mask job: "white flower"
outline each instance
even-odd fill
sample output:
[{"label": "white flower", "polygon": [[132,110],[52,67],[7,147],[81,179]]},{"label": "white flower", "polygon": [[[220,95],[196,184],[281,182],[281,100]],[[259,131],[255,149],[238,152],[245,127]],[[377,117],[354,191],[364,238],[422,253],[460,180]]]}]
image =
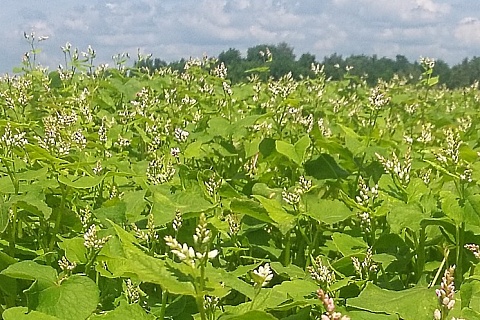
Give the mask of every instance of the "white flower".
[{"label": "white flower", "polygon": [[256,284],[260,285],[261,287],[265,286],[269,283],[268,282],[272,280],[273,276],[272,270],[270,268],[269,263],[267,263],[263,266],[259,266],[258,269],[257,269],[253,271],[254,277],[253,277]]}]

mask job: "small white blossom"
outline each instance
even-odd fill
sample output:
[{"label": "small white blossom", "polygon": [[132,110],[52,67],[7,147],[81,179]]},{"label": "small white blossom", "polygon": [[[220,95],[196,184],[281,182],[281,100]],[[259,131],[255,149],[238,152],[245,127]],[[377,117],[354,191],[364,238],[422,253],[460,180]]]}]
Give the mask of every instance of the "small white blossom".
[{"label": "small white blossom", "polygon": [[252,278],[257,286],[262,287],[266,286],[272,279],[273,277],[273,273],[268,262],[263,266],[259,266],[257,270],[256,268],[253,272]]}]

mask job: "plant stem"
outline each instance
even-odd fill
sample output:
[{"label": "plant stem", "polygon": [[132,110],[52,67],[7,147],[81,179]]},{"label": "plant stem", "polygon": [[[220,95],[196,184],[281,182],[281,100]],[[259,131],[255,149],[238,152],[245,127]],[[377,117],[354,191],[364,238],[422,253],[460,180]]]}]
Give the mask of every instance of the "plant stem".
[{"label": "plant stem", "polygon": [[65,202],[67,194],[67,187],[61,183],[59,181],[59,185],[62,193],[62,196],[59,208],[60,209],[57,213],[53,233],[51,236],[49,247],[49,252],[53,251],[56,241],[57,237],[57,233],[59,232],[62,218],[65,207]]},{"label": "plant stem", "polygon": [[462,262],[463,242],[464,235],[465,229],[465,222],[460,223],[462,224],[456,226],[456,263],[455,261],[456,267],[456,272],[455,279],[456,287],[459,288],[463,280]]},{"label": "plant stem", "polygon": [[200,278],[198,284],[197,282],[196,291],[196,301],[197,307],[199,311],[201,320],[206,320],[206,316],[204,304],[204,294],[203,294],[205,282],[205,266],[203,262],[200,266]]},{"label": "plant stem", "polygon": [[425,229],[424,227],[420,229],[420,231],[417,249],[417,282],[419,281],[423,273],[425,262],[425,240],[426,236],[425,233]]},{"label": "plant stem", "polygon": [[291,248],[291,233],[289,230],[286,235],[286,241],[284,251],[284,266],[288,266],[290,263],[290,258],[291,252],[290,254]]},{"label": "plant stem", "polygon": [[13,215],[12,213],[11,222],[11,238],[9,244],[9,252],[11,257],[14,257],[15,255],[15,248],[17,228],[17,222],[16,224],[17,216],[17,206],[14,204],[12,207]]},{"label": "plant stem", "polygon": [[161,305],[160,314],[158,318],[162,320],[165,319],[166,303],[167,303],[168,291],[161,288],[162,300]]}]

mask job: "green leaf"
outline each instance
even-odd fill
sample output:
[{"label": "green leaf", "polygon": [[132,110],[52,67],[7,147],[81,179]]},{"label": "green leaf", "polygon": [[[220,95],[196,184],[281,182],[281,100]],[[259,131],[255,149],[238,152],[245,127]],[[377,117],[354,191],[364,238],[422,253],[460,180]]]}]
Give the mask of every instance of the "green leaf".
[{"label": "green leaf", "polygon": [[0,177],[0,192],[2,193],[11,194],[15,193],[15,189],[13,184],[9,176],[2,176],[4,177]]},{"label": "green leaf", "polygon": [[64,239],[57,244],[61,249],[65,251],[65,255],[68,260],[72,262],[75,262],[79,264],[87,264],[87,250],[84,244],[85,241],[83,237],[74,237],[76,238]]},{"label": "green leaf", "polygon": [[301,165],[304,159],[306,151],[310,144],[310,139],[307,134],[306,136],[304,136],[293,145],[287,142],[281,141],[279,140],[275,141],[276,149],[279,153],[285,156],[291,160],[298,165]]},{"label": "green leaf", "polygon": [[208,124],[209,128],[207,130],[208,133],[213,136],[218,136],[223,137],[226,133],[230,125],[230,123],[226,118],[220,117],[214,117],[209,120]]},{"label": "green leaf", "polygon": [[4,320],[60,320],[61,318],[46,314],[38,311],[30,310],[26,307],[14,307],[8,309],[4,311],[2,315]]},{"label": "green leaf", "polygon": [[100,315],[94,315],[89,318],[89,320],[116,320],[121,319],[144,320],[155,319],[155,317],[146,313],[144,309],[138,304],[129,304],[122,300],[119,306],[113,310]]},{"label": "green leaf", "polygon": [[122,200],[114,198],[103,203],[103,206],[93,211],[93,213],[104,225],[107,219],[111,220],[118,224],[126,223],[126,216],[125,218],[127,207],[126,203]]},{"label": "green leaf", "polygon": [[252,196],[257,199],[262,205],[268,213],[270,217],[276,224],[281,232],[285,234],[292,229],[294,225],[295,217],[285,211],[280,203],[275,199],[268,199],[259,195]]},{"label": "green leaf", "polygon": [[45,194],[40,190],[35,190],[25,194],[12,196],[10,200],[11,203],[16,203],[18,207],[34,214],[38,216],[43,217],[48,220],[52,213],[52,209],[45,202]]},{"label": "green leaf", "polygon": [[296,301],[305,300],[305,297],[310,295],[310,296],[314,294],[318,288],[318,286],[315,282],[308,280],[298,279],[290,281],[284,281],[280,284],[273,287],[272,290],[273,290],[285,296],[286,299],[292,299]]},{"label": "green leaf", "polygon": [[317,179],[334,179],[345,178],[349,176],[349,173],[340,167],[332,156],[328,154],[320,154],[316,159],[307,161],[305,165],[306,174],[313,177]]},{"label": "green leaf", "polygon": [[469,307],[478,312],[480,312],[480,281],[476,280],[468,280],[464,283],[463,283],[460,291],[461,301],[461,307],[464,308]]},{"label": "green leaf", "polygon": [[146,207],[147,203],[145,199],[146,190],[139,190],[137,191],[129,191],[125,192],[122,199],[126,204],[126,211],[125,215],[128,222],[137,222],[143,218],[142,214]]},{"label": "green leaf", "polygon": [[244,214],[251,217],[263,222],[270,223],[275,223],[269,216],[266,211],[260,204],[256,202],[251,200],[237,199],[233,199],[230,204],[230,207],[232,211],[240,214]]},{"label": "green leaf", "polygon": [[463,221],[463,215],[464,209],[459,205],[459,200],[452,192],[448,191],[443,191],[445,192],[440,192],[441,206],[442,210],[448,217],[454,221],[456,225],[460,225]]},{"label": "green leaf", "polygon": [[184,157],[188,159],[191,158],[200,159],[206,156],[206,152],[202,150],[202,146],[204,142],[200,140],[198,140],[194,142],[189,144],[186,148],[184,153]]},{"label": "green leaf", "polygon": [[332,235],[333,242],[337,249],[343,256],[347,257],[358,253],[365,252],[368,246],[363,239],[351,236],[345,233],[339,233],[337,232]]},{"label": "green leaf", "polygon": [[234,315],[228,316],[230,315],[222,316],[218,319],[221,320],[253,320],[251,319],[260,320],[276,320],[277,318],[272,315],[265,312],[266,311],[253,310],[244,313],[240,315]]},{"label": "green leaf", "polygon": [[435,77],[430,77],[426,82],[427,86],[431,87],[435,85],[439,82],[439,76],[433,76]]},{"label": "green leaf", "polygon": [[319,222],[328,224],[332,224],[340,222],[345,220],[352,216],[353,212],[346,206],[346,204],[338,200],[332,200],[322,199],[317,196],[313,195],[306,195],[305,198],[306,207],[307,207],[305,215],[309,216]]},{"label": "green leaf", "polygon": [[167,269],[165,261],[147,255],[133,244],[134,237],[122,228],[111,222],[121,242],[123,250],[121,254],[117,253],[111,256],[103,256],[101,251],[98,259],[107,262],[108,270],[114,277],[132,277],[142,282],[149,282],[159,284],[163,288],[174,294],[195,296],[195,291],[191,282],[184,282],[180,281],[172,274]]},{"label": "green leaf", "polygon": [[410,289],[399,291],[393,291],[382,289],[369,282],[368,282],[365,288],[358,297],[352,298],[347,300],[347,306],[353,307],[359,309],[377,313],[398,314],[402,319],[409,320],[431,320],[433,317],[433,311],[438,305],[438,299],[435,293],[435,289],[428,289],[424,287],[417,287]]},{"label": "green leaf", "polygon": [[307,277],[307,273],[301,268],[293,264],[287,265],[289,266],[284,266],[279,262],[272,262],[270,265],[271,267],[277,274],[282,275],[286,277],[291,280],[296,279],[303,279]]},{"label": "green leaf", "polygon": [[154,220],[156,225],[164,225],[173,221],[177,209],[182,213],[182,214],[204,212],[209,210],[215,206],[205,199],[203,194],[200,193],[199,190],[191,189],[184,191],[178,191],[173,194],[168,186],[156,186],[151,188],[153,195],[151,199],[153,203],[152,212],[154,215]]},{"label": "green leaf", "polygon": [[465,216],[464,221],[465,223],[477,226],[480,226],[480,194],[476,194],[474,195],[470,195],[466,197],[465,202],[465,207],[464,212]]},{"label": "green leaf", "polygon": [[5,232],[9,222],[9,213],[10,205],[9,203],[5,203],[4,197],[0,197],[0,234],[4,232]]},{"label": "green leaf", "polygon": [[16,177],[17,177],[18,180],[24,180],[29,181],[36,180],[46,175],[48,171],[48,167],[43,167],[43,168],[36,170],[28,170],[24,172],[20,173],[18,173]]},{"label": "green leaf", "polygon": [[400,202],[395,201],[390,204],[390,211],[387,215],[387,221],[390,225],[391,229],[393,233],[400,233],[403,229],[407,228],[415,232],[420,231],[420,226],[419,221],[425,218],[429,218],[422,211],[420,207],[416,204],[407,204]]},{"label": "green leaf", "polygon": [[96,310],[99,299],[99,291],[95,283],[89,278],[85,276],[73,275],[65,280],[59,285],[52,286],[40,292],[38,296],[38,305],[36,310],[55,316],[61,319],[84,320]]},{"label": "green leaf", "polygon": [[12,264],[2,271],[1,274],[12,278],[28,280],[37,280],[39,288],[41,289],[52,286],[54,285],[57,279],[57,271],[53,268],[49,266],[41,265],[29,260],[25,260]]},{"label": "green leaf", "polygon": [[83,176],[79,178],[77,178],[74,176],[68,176],[70,177],[63,176],[59,176],[58,178],[59,182],[76,189],[92,188],[100,184],[104,178],[106,176]]},{"label": "green leaf", "polygon": [[361,320],[398,320],[398,316],[396,315],[390,315],[378,313],[379,314],[365,311],[350,311],[342,314],[349,315],[350,319]]}]

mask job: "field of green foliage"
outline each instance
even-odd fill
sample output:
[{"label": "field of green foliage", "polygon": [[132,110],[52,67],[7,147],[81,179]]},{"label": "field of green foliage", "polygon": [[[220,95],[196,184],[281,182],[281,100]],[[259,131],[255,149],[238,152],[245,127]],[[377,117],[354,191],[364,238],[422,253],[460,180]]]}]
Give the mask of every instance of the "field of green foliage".
[{"label": "field of green foliage", "polygon": [[260,75],[267,70],[270,57],[265,56],[265,67],[249,70],[250,82],[232,86],[226,78],[228,70],[213,59],[190,60],[182,73],[164,68],[154,74],[125,66],[125,56],[115,56],[115,67],[94,66],[95,52],[90,49],[82,55],[66,45],[64,68],[50,73],[35,64],[35,50],[25,57],[22,73],[0,77],[0,313],[5,320],[102,319],[344,319],[480,319],[480,271],[475,268],[480,258],[480,136],[480,94],[477,85],[453,91],[436,86],[438,79],[432,76],[434,60],[421,59],[424,70],[421,81],[414,85],[398,78],[369,87],[363,79],[348,74],[340,81],[326,80],[321,66],[312,66],[316,77],[295,81],[289,75],[260,82]]}]

